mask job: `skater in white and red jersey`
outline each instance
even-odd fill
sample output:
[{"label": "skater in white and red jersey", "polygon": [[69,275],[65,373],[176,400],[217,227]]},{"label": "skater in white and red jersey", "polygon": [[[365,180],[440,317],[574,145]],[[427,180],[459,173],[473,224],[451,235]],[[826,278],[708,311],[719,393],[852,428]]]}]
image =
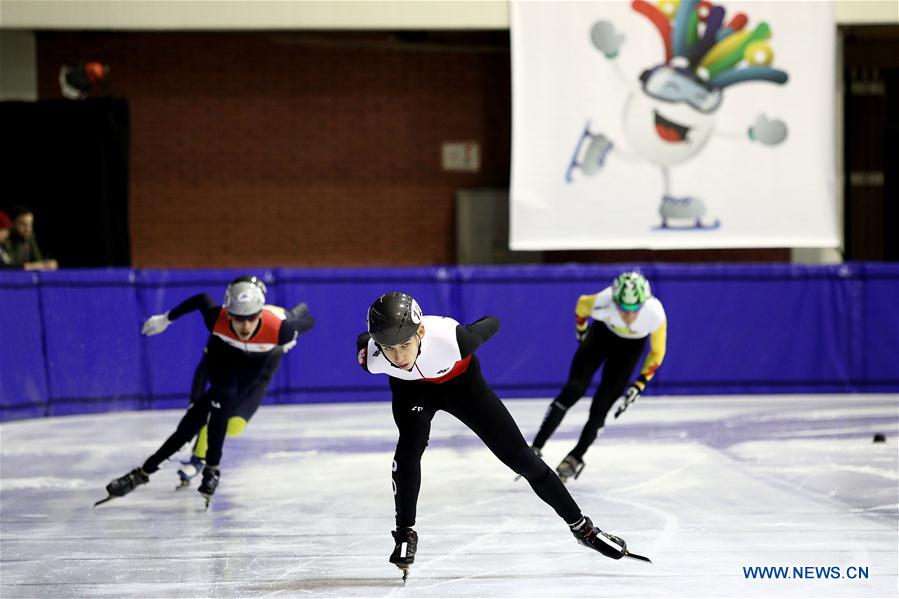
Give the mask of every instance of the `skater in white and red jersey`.
[{"label": "skater in white and red jersey", "polygon": [[392,472],[396,512],[395,548],[389,559],[407,575],[417,551],[418,535],[413,529],[421,480],[421,457],[428,443],[431,421],[438,409],[450,413],[470,428],[503,463],[526,479],[538,496],[553,509],[566,524],[579,542],[613,559],[629,556],[623,539],[600,530],[587,518],[553,471],[532,452],[506,408],[482,376],[476,350],[499,330],[499,320],[489,315],[466,326],[449,317],[424,315],[416,301],[405,293],[389,293],[381,296],[369,307],[367,318],[368,330],[357,339],[358,363],[372,374],[387,374],[392,395],[392,411],[399,432]]}]

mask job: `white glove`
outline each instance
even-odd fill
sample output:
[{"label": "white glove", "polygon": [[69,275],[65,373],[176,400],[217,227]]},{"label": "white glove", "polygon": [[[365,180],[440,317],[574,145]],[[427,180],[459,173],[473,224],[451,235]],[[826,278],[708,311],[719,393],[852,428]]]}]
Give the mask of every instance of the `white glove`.
[{"label": "white glove", "polygon": [[289,341],[281,346],[284,353],[288,353],[297,344],[298,332],[295,332],[293,338]]},{"label": "white glove", "polygon": [[769,120],[764,114],[760,114],[748,132],[750,139],[769,146],[774,146],[783,142],[786,138],[788,134],[787,127],[783,120],[777,119]]},{"label": "white glove", "polygon": [[165,331],[171,322],[168,317],[168,312],[152,316],[145,321],[142,328],[142,334],[149,336],[156,335]]}]

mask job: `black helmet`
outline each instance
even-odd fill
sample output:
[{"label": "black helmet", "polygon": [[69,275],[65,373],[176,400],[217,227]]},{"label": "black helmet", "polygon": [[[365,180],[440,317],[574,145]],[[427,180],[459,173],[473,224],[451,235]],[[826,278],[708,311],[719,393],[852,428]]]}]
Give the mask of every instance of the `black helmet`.
[{"label": "black helmet", "polygon": [[415,299],[404,293],[395,292],[382,295],[370,306],[367,315],[368,332],[376,343],[389,346],[398,345],[406,341],[416,333],[422,321],[422,312]]}]

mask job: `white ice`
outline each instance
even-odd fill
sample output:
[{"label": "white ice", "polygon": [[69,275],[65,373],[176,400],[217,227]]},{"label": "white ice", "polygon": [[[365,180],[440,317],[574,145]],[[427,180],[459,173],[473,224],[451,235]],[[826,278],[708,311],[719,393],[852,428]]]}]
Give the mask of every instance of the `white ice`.
[{"label": "white ice", "polygon": [[[388,403],[262,407],[241,437],[226,440],[221,486],[208,513],[194,489],[176,492],[176,462],[171,462],[131,495],[92,509],[92,503],[105,496],[104,484],[140,464],[172,430],[180,417],[179,411],[133,412],[12,422],[0,426],[0,595],[4,597],[710,597],[897,597],[899,538],[899,398],[894,394],[823,396],[737,396],[702,398],[642,398],[619,420],[613,420],[585,458],[586,470],[568,486],[584,511],[602,528],[624,537],[633,551],[651,556],[653,566],[626,559],[615,562],[579,546],[558,517],[451,416],[438,412],[425,456],[418,522],[419,550],[407,584],[387,559],[392,548],[393,506],[389,471],[396,435]],[[867,578],[747,580],[742,569],[755,566],[811,567],[867,568]],[[589,405],[589,398],[574,406],[545,450],[546,459],[553,468],[574,444]],[[511,400],[506,402],[529,440],[537,429],[548,400]],[[886,435],[886,443],[872,443],[876,431]]]}]

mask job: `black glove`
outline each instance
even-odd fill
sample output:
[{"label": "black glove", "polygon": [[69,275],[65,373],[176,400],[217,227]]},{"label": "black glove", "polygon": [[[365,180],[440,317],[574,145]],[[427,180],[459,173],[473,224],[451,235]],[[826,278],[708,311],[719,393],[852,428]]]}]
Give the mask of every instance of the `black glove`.
[{"label": "black glove", "polygon": [[642,392],[640,388],[634,383],[629,386],[622,395],[623,402],[614,415],[616,419],[640,396]]},{"label": "black glove", "polygon": [[300,335],[312,329],[315,322],[309,312],[308,307],[305,303],[299,303],[292,308],[287,312],[287,316],[295,330]]},{"label": "black glove", "polygon": [[582,317],[575,314],[576,332],[576,337],[579,344],[582,343],[589,329],[588,317]]}]

